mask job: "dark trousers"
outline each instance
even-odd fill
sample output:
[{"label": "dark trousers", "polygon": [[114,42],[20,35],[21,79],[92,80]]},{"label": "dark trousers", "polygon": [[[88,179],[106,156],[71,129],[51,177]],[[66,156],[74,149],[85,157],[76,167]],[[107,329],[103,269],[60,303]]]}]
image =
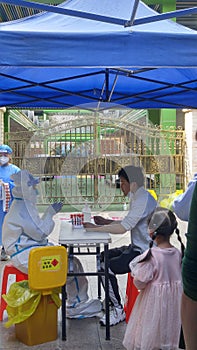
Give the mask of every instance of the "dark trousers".
[{"label": "dark trousers", "polygon": [[[132,245],[128,245],[130,246],[123,246],[118,248],[110,249],[109,252],[109,275],[110,279],[109,286],[109,295],[111,304],[115,306],[116,307],[122,307],[120,294],[119,293],[119,289],[117,281],[116,274],[125,274],[129,272],[130,272],[129,265],[129,264],[136,256],[140,254],[140,252],[133,249]],[[101,255],[101,262],[105,261],[104,260],[104,252],[102,252]]]}]

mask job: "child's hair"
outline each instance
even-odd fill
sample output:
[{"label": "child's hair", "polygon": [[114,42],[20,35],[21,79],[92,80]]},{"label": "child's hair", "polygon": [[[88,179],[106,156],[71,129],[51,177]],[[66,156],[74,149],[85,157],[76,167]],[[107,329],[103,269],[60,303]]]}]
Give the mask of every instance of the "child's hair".
[{"label": "child's hair", "polygon": [[168,237],[172,235],[174,231],[177,235],[177,238],[181,245],[181,249],[182,255],[183,258],[185,248],[183,243],[181,239],[180,232],[178,228],[178,224],[175,216],[172,211],[162,207],[157,207],[151,216],[149,217],[148,222],[148,227],[153,233],[152,240],[150,243],[150,248],[146,256],[141,262],[146,260],[150,258],[151,254],[151,249],[153,245],[154,239],[158,236]]}]

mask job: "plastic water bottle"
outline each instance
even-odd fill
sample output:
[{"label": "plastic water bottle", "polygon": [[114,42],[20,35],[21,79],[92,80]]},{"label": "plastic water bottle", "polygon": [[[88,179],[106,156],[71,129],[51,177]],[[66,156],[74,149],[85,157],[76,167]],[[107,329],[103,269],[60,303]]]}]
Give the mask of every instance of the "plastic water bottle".
[{"label": "plastic water bottle", "polygon": [[123,210],[127,211],[125,210],[127,210],[127,206],[126,201],[123,205]]},{"label": "plastic water bottle", "polygon": [[82,212],[84,216],[84,222],[91,222],[91,210],[87,202],[85,202],[85,205],[83,209],[82,208]]}]

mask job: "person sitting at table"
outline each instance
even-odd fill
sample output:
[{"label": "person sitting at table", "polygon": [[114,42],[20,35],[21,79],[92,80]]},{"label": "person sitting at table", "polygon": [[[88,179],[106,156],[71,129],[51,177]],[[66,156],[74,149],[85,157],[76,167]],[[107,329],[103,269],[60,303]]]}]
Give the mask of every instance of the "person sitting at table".
[{"label": "person sitting at table", "polygon": [[[36,201],[38,193],[37,186],[41,180],[37,177],[35,177],[26,170],[22,170],[11,176],[15,186],[12,193],[14,198],[9,211],[6,216],[3,225],[2,234],[3,243],[6,252],[11,258],[12,262],[16,268],[17,268],[28,275],[28,265],[29,253],[32,248],[43,246],[53,245],[53,243],[48,240],[48,237],[54,228],[55,224],[53,216],[61,210],[63,203],[60,202],[49,205],[42,216],[40,217],[38,209],[36,205]],[[88,294],[88,282],[86,276],[80,276],[76,278],[72,277],[67,277],[67,317],[74,318],[91,317],[97,315],[101,310],[101,302],[97,299],[89,299]],[[79,260],[75,256],[73,263],[74,272],[84,272],[83,268]]]},{"label": "person sitting at table", "polygon": [[[124,234],[125,232],[130,230],[131,234],[131,244],[128,246],[124,246],[112,249],[109,250],[109,276],[110,274],[109,291],[110,301],[112,305],[110,313],[110,325],[112,326],[117,324],[120,322],[125,320],[125,315],[122,304],[117,281],[116,274],[125,274],[130,271],[129,264],[136,256],[144,252],[149,246],[150,238],[148,232],[148,227],[147,220],[156,207],[157,203],[150,193],[144,188],[144,175],[141,167],[138,167],[130,165],[120,169],[118,174],[120,181],[120,186],[124,195],[130,197],[130,207],[126,216],[120,221],[116,221],[97,216],[94,217],[95,224],[89,223],[84,223],[84,227],[89,231],[106,232],[114,234]],[[106,318],[104,314],[100,321],[101,325],[106,325]],[[102,252],[102,259],[104,262],[104,255]]]}]

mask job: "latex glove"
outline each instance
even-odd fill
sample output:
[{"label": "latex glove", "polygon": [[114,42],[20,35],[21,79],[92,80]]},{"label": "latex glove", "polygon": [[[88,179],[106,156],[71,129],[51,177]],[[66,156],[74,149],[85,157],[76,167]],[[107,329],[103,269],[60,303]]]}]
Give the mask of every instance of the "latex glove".
[{"label": "latex glove", "polygon": [[52,206],[55,212],[57,213],[62,209],[63,203],[61,202],[56,202],[52,204]]}]

